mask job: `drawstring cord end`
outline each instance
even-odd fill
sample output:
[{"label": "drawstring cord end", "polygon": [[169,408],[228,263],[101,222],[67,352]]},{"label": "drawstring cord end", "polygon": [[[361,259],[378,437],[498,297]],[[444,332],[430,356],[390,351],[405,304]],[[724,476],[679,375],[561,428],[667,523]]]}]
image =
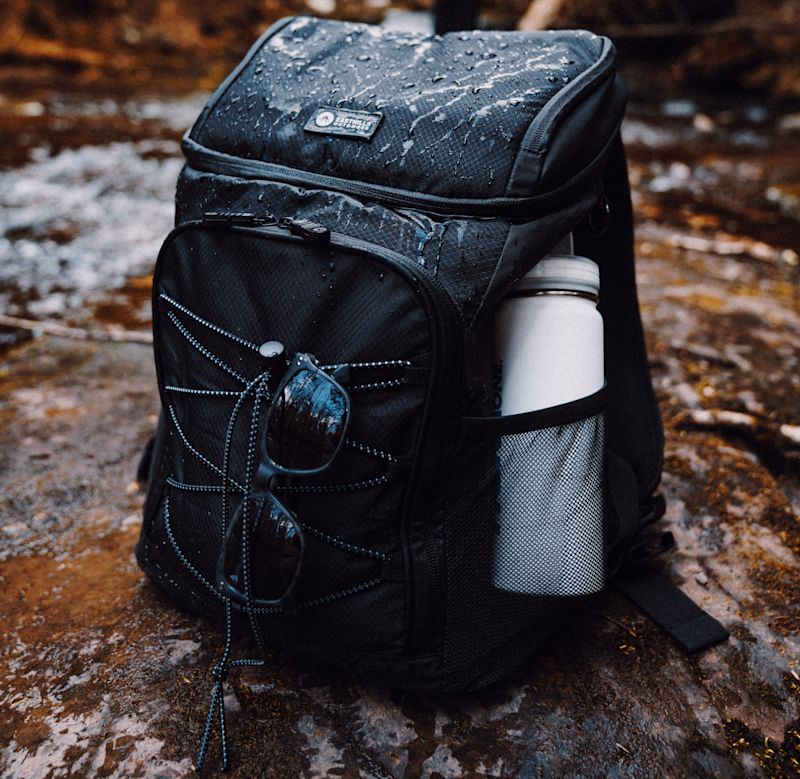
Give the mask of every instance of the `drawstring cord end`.
[{"label": "drawstring cord end", "polygon": [[228,767],[228,752],[223,683],[227,677],[228,665],[224,660],[214,664],[211,670],[211,675],[215,682],[213,688],[208,712],[199,750],[193,767],[196,774],[201,772],[206,758],[213,726],[214,714],[218,713],[220,736],[220,743],[222,762],[222,770],[226,771]]}]

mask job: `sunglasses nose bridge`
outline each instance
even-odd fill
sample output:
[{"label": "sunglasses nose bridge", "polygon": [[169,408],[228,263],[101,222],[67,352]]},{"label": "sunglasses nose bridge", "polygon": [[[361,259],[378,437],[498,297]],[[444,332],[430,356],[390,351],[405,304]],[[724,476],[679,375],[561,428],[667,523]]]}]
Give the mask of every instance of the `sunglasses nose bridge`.
[{"label": "sunglasses nose bridge", "polygon": [[253,496],[257,498],[273,493],[276,480],[278,473],[270,461],[267,455],[262,449],[262,456],[253,479]]}]

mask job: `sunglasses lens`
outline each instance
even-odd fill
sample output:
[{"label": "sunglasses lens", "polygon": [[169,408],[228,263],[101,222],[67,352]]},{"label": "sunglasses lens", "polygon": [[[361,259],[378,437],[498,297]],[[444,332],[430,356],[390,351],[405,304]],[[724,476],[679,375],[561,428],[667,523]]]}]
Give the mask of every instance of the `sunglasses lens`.
[{"label": "sunglasses lens", "polygon": [[[251,594],[255,600],[278,601],[286,596],[292,587],[300,567],[303,549],[303,542],[300,529],[289,512],[271,495],[253,502],[249,521],[250,573]],[[242,550],[241,528],[244,506],[244,501],[238,509],[228,529],[225,540],[224,559],[224,579],[230,587],[242,594],[245,590]]]},{"label": "sunglasses lens", "polygon": [[274,463],[283,468],[295,471],[313,471],[323,468],[331,462],[341,443],[347,423],[348,409],[347,396],[335,382],[319,370],[303,369],[293,375],[275,401],[267,428],[267,450]]}]

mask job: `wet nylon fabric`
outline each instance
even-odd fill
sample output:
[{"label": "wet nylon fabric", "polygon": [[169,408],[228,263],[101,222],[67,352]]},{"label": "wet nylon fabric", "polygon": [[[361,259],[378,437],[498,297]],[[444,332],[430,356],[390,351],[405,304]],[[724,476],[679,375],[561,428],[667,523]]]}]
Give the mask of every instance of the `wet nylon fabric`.
[{"label": "wet nylon fabric", "polygon": [[[444,196],[477,197],[503,196],[517,152],[530,124],[551,98],[599,60],[603,39],[588,32],[505,33],[477,31],[427,37],[358,24],[345,24],[310,18],[296,18],[269,38],[190,135],[206,147],[244,158],[262,160],[303,170]],[[309,133],[303,127],[321,106],[383,114],[380,125],[370,141]]]}]

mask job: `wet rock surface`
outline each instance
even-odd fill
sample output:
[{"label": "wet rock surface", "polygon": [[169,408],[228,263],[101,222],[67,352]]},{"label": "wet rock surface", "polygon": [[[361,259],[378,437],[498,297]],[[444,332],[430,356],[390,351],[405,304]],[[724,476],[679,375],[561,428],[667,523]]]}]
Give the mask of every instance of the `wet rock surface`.
[{"label": "wet rock surface", "polygon": [[[790,776],[800,774],[800,367],[800,328],[797,123],[791,114],[775,115],[759,107],[682,103],[635,105],[625,128],[637,214],[640,294],[656,388],[668,431],[663,489],[668,505],[665,526],[675,534],[679,548],[661,562],[672,578],[732,632],[730,642],[688,659],[625,599],[612,592],[601,609],[582,610],[513,679],[481,693],[437,698],[396,693],[276,653],[265,672],[232,674],[226,688],[235,776]],[[145,345],[78,342],[5,331],[0,367],[0,773],[4,777],[113,776],[188,776],[206,713],[211,685],[208,669],[224,643],[221,627],[176,611],[137,569],[133,555],[143,497],[133,478],[139,453],[154,425],[157,403],[151,353]],[[0,289],[3,311],[83,326],[147,329],[149,273],[159,242],[170,226],[181,120],[188,123],[198,103],[164,99],[140,102],[146,122],[123,99],[74,118],[53,95],[32,108],[8,101],[1,106],[0,132],[8,131],[21,112],[39,112],[42,130],[0,173]]]}]

